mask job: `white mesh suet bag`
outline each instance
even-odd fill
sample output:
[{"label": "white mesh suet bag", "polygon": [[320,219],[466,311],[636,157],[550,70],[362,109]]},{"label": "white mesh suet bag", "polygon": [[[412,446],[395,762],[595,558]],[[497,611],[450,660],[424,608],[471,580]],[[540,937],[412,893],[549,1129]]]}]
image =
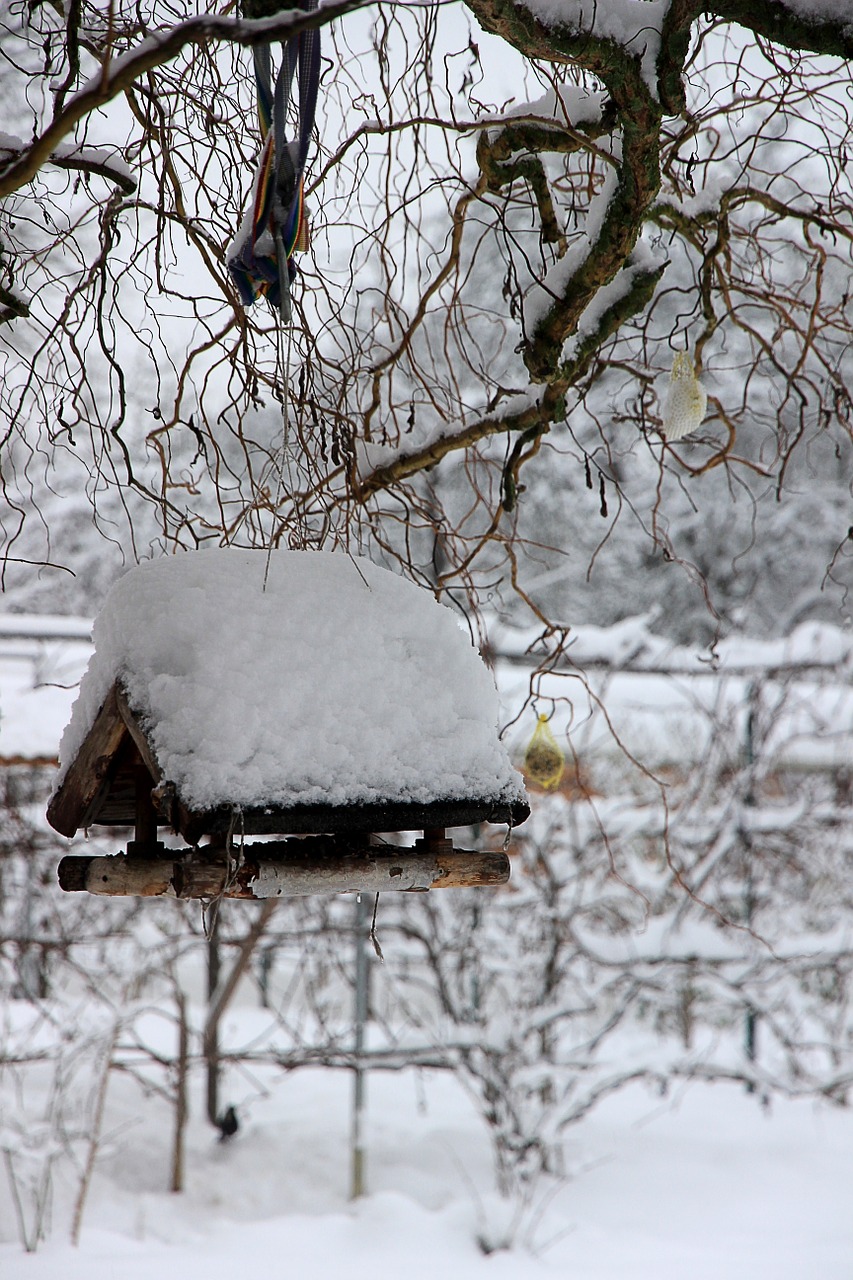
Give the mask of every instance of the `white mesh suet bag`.
[{"label": "white mesh suet bag", "polygon": [[675,353],[664,410],[663,423],[663,433],[667,441],[677,441],[694,431],[701,425],[705,415],[707,404],[707,394],[696,376],[692,359],[687,351]]}]

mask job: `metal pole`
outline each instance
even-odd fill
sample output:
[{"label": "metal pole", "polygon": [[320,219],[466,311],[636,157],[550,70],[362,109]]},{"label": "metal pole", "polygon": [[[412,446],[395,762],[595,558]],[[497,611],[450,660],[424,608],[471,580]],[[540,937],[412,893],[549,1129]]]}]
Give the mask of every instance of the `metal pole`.
[{"label": "metal pole", "polygon": [[[748,810],[755,807],[754,776],[755,752],[755,735],[759,688],[757,681],[753,681],[748,686],[747,697],[748,701],[746,727],[745,755],[747,768],[749,772],[748,783],[743,804]],[[756,904],[756,899],[753,875],[751,831],[748,826],[742,837],[745,850],[745,881],[744,912],[746,927],[752,929]],[[746,1058],[749,1063],[755,1063],[757,1050],[757,1013],[750,1005],[746,1010],[744,1032],[744,1046]],[[752,1094],[755,1090],[755,1084],[750,1080],[746,1085],[746,1091]]]},{"label": "metal pole", "polygon": [[[209,1019],[205,1029],[203,1049],[207,1068],[207,1115],[211,1124],[218,1127],[219,1111],[218,1097],[219,1063],[218,1021],[210,1025]],[[208,980],[207,984],[208,1008],[210,1009],[219,984],[220,971],[219,918],[221,904],[217,904],[215,909],[208,939]]]},{"label": "metal pole", "polygon": [[350,1199],[356,1199],[364,1195],[366,1190],[365,1167],[364,1129],[366,1092],[366,1072],[362,1062],[365,1043],[365,1031],[369,1008],[367,935],[369,916],[369,910],[365,895],[360,893],[355,896],[355,981],[354,1004],[354,1052],[355,1056],[351,1142],[351,1184]]}]

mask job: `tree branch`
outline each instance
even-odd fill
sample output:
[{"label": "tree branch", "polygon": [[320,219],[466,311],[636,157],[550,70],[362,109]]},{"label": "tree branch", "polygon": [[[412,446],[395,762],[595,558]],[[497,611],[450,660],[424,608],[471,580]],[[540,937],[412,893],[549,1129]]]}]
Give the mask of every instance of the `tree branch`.
[{"label": "tree branch", "polygon": [[251,47],[275,40],[290,39],[305,31],[321,27],[350,12],[366,7],[376,0],[335,0],[316,11],[286,10],[271,18],[253,21],[228,18],[215,15],[201,15],[149,36],[134,49],[105,62],[101,70],[71,98],[43,133],[12,163],[0,174],[0,198],[7,196],[32,180],[41,168],[80,121],[127,89],[142,75],[175,59],[185,48],[223,41]]},{"label": "tree branch", "polygon": [[838,5],[836,14],[801,16],[781,0],[715,0],[710,4],[704,4],[702,9],[725,21],[735,23],[778,44],[796,51],[807,51],[834,56],[848,60],[853,59],[853,15],[849,9],[844,15]]}]

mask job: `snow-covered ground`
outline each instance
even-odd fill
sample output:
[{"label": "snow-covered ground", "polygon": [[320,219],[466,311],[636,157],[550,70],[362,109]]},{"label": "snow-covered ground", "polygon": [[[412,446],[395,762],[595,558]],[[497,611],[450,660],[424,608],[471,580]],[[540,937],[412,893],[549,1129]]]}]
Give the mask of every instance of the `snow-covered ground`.
[{"label": "snow-covered ground", "polygon": [[302,1280],[367,1280],[405,1275],[410,1280],[532,1280],[555,1275],[588,1280],[849,1280],[853,1273],[853,1113],[826,1105],[777,1102],[767,1111],[736,1086],[695,1086],[662,1099],[637,1086],[613,1097],[568,1134],[565,1178],[539,1188],[512,1250],[483,1254],[477,1236],[495,1237],[510,1226],[510,1212],[494,1195],[488,1143],[477,1116],[451,1076],[432,1072],[374,1073],[369,1079],[368,1196],[355,1203],[348,1202],[350,1078],[346,1072],[309,1069],[263,1081],[231,1080],[235,1098],[245,1097],[241,1131],[223,1145],[200,1117],[201,1099],[196,1095],[188,1137],[186,1191],[169,1195],[171,1124],[163,1104],[140,1097],[124,1078],[112,1078],[104,1141],[77,1249],[67,1242],[73,1186],[54,1187],[53,1236],[36,1254],[26,1255],[17,1242],[7,1187],[0,1198],[0,1274],[7,1280],[232,1280],[236,1276],[298,1276]]}]

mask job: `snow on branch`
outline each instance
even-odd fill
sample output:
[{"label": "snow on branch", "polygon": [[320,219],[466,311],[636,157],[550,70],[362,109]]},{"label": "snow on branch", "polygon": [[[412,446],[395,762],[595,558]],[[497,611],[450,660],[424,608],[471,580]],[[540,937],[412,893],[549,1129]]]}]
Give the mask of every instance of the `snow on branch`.
[{"label": "snow on branch", "polygon": [[566,28],[576,35],[612,44],[640,61],[643,77],[651,94],[657,93],[657,63],[660,50],[662,25],[669,7],[668,0],[610,0],[605,4],[590,0],[528,0],[529,9],[548,27]]},{"label": "snow on branch", "polygon": [[470,423],[461,425],[458,430],[445,433],[416,450],[400,454],[393,460],[373,468],[358,484],[356,495],[362,502],[378,491],[391,487],[407,477],[433,466],[450,452],[471,446],[494,435],[529,431],[555,420],[563,404],[562,394],[549,386],[544,392],[535,390],[510,397]]},{"label": "snow on branch", "polygon": [[[129,167],[113,148],[89,145],[81,146],[61,142],[46,158],[46,163],[62,168],[81,172],[90,175],[97,175],[118,186],[125,194],[130,195],[136,190],[137,182]],[[0,162],[10,166],[26,155],[30,148],[22,139],[9,134],[0,134]]]}]

